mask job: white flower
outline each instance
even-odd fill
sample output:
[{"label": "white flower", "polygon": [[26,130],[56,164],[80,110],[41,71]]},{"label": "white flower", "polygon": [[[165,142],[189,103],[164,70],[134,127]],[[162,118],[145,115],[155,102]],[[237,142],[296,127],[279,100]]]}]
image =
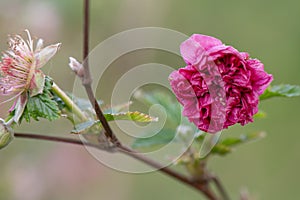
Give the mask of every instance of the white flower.
[{"label": "white flower", "polygon": [[45,81],[45,76],[40,69],[42,67],[55,55],[61,44],[60,43],[43,48],[43,40],[40,38],[37,42],[35,50],[33,46],[33,41],[30,34],[28,30],[25,30],[29,40],[25,40],[19,35],[14,36],[9,38],[9,50],[3,53],[2,60],[0,63],[0,71],[1,75],[0,80],[0,95],[15,95],[10,99],[1,103],[1,104],[13,99],[16,98],[15,104],[12,109],[16,110],[14,121],[18,122],[23,112],[26,105],[28,98],[28,94],[31,97],[39,94],[43,92],[44,85]]}]

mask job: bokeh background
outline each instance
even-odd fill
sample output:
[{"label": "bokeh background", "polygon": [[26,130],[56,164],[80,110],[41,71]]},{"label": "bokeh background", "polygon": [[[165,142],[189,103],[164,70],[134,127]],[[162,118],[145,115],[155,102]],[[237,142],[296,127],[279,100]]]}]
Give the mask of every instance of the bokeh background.
[{"label": "bokeh background", "polygon": [[[242,51],[248,51],[252,57],[257,57],[264,63],[267,71],[273,74],[275,80],[273,84],[287,83],[300,85],[300,66],[299,62],[300,50],[300,1],[259,0],[243,1],[232,0],[224,1],[189,0],[185,1],[163,0],[91,0],[91,43],[92,47],[114,34],[133,28],[151,26],[173,29],[188,35],[200,33],[214,36]],[[70,199],[77,200],[112,199],[116,200],[185,199],[205,199],[195,191],[159,173],[135,175],[116,171],[99,164],[84,148],[47,142],[15,139],[13,143],[0,152],[0,200],[47,200],[54,199],[61,200]],[[278,98],[262,102],[261,107],[267,114],[267,118],[258,120],[254,123],[245,127],[236,126],[225,133],[235,135],[244,132],[263,130],[267,133],[267,137],[260,141],[242,146],[229,156],[212,158],[209,166],[223,181],[232,198],[237,200],[239,191],[246,188],[254,199],[267,200],[296,199],[300,197],[299,185],[300,177],[300,144],[299,126],[300,122],[300,98],[285,99]],[[73,86],[74,75],[68,68],[68,57],[73,56],[80,59],[82,46],[82,0],[0,0],[0,48],[3,52],[7,47],[7,34],[21,33],[26,27],[36,36],[44,38],[47,44],[62,42],[62,48],[52,61],[44,68],[44,72],[50,75],[65,89],[71,91]],[[149,50],[124,56],[112,64],[110,79],[117,79],[124,70],[141,63],[154,62],[162,63],[176,67],[184,64],[181,59],[162,52],[154,52]],[[29,125],[25,123],[18,127],[18,131],[60,135],[66,135],[73,128],[65,119],[52,123],[43,121]],[[112,86],[108,85],[97,95],[109,93]],[[6,106],[1,105],[1,116],[5,116]]]}]

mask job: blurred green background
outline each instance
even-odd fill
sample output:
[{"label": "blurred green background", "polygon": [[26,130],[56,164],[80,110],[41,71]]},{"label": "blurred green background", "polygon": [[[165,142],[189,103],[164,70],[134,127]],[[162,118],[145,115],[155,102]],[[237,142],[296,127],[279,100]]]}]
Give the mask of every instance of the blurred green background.
[{"label": "blurred green background", "polygon": [[[267,71],[273,74],[275,80],[273,84],[287,83],[300,85],[300,66],[299,62],[300,50],[300,2],[288,0],[284,1],[275,0],[227,1],[217,1],[189,0],[185,1],[165,0],[91,0],[91,47],[95,46],[100,42],[113,35],[122,31],[138,27],[153,26],[173,29],[188,35],[200,33],[214,36],[242,51],[248,51],[252,57],[257,57],[264,63]],[[0,199],[11,200],[30,200],[71,199],[75,200],[112,199],[132,200],[169,199],[179,200],[184,199],[205,199],[195,191],[159,173],[136,175],[118,172],[103,166],[93,159],[85,149],[75,146],[17,139],[0,153],[1,166]],[[267,137],[260,141],[242,146],[229,156],[212,158],[209,166],[223,181],[232,198],[237,200],[240,189],[246,188],[254,199],[267,200],[298,199],[300,195],[299,187],[300,175],[298,171],[300,167],[300,135],[299,131],[300,119],[300,98],[287,99],[279,98],[263,102],[260,107],[268,114],[266,119],[261,119],[245,127],[234,127],[227,132],[233,134],[250,131],[263,130],[267,132]],[[0,48],[3,52],[7,47],[7,34],[21,33],[26,27],[36,36],[44,38],[47,44],[62,42],[62,48],[52,61],[44,68],[44,72],[50,75],[66,90],[72,90],[74,75],[68,68],[68,56],[81,58],[82,38],[82,0],[0,0]],[[165,63],[171,66],[183,66],[183,60],[171,56],[150,51],[148,53],[155,56],[147,57],[147,51],[141,56],[137,53],[116,62],[123,64],[128,68],[133,67],[138,63],[149,62]],[[23,131],[59,135],[67,134],[72,127],[67,121],[62,120],[52,123],[42,121],[29,126],[25,123],[17,129]],[[1,106],[2,117],[5,113],[6,106]],[[114,67],[113,73],[119,74],[118,68]],[[111,90],[108,85],[101,93]]]}]

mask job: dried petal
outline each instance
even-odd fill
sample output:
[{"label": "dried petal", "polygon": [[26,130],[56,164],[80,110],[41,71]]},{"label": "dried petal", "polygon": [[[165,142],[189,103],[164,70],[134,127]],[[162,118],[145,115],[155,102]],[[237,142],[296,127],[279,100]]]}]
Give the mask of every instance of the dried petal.
[{"label": "dried petal", "polygon": [[39,52],[38,51],[35,55],[35,57],[37,64],[36,68],[38,69],[44,66],[56,53],[60,47],[61,45],[61,43],[59,43],[57,44],[48,46],[44,48]]}]

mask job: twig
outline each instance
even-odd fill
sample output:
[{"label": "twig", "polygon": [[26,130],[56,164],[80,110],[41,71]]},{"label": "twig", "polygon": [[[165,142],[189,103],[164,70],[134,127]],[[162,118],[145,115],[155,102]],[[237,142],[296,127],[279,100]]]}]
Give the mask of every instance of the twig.
[{"label": "twig", "polygon": [[83,29],[84,33],[83,34],[83,50],[84,70],[84,74],[83,85],[91,85],[92,81],[89,68],[89,60],[88,56],[89,52],[89,11],[90,1],[88,0],[84,0],[84,14]]},{"label": "twig", "polygon": [[92,89],[92,80],[89,67],[89,62],[88,58],[89,50],[89,16],[90,12],[89,8],[90,0],[84,0],[84,29],[83,59],[84,75],[82,79],[82,83],[85,88],[86,92],[98,118],[103,126],[105,135],[116,148],[122,153],[141,161],[170,176],[202,192],[208,199],[213,200],[219,200],[208,186],[208,183],[202,184],[196,183],[176,172],[168,168],[162,166],[158,163],[145,157],[129,148],[122,145],[117,138],[110,127],[95,97],[95,95]]},{"label": "twig", "polygon": [[[167,167],[164,167],[160,164],[143,156],[129,148],[122,145],[116,147],[118,152],[122,153],[126,155],[134,158],[145,163],[150,166],[186,184],[192,187],[198,191],[203,193],[209,200],[218,200],[218,199],[210,189],[204,184],[195,183],[195,182],[188,178]],[[80,140],[69,138],[65,138],[53,136],[35,134],[27,133],[14,133],[15,138],[22,138],[33,139],[49,141],[57,142],[66,143],[84,146],[84,145],[95,148],[100,150],[104,149],[98,145],[83,142]]]},{"label": "twig", "polygon": [[103,113],[96,99],[93,91],[91,86],[92,82],[92,78],[90,73],[89,64],[89,60],[88,56],[89,52],[89,11],[90,1],[88,0],[84,0],[84,23],[83,27],[84,31],[83,37],[84,35],[83,42],[83,57],[84,63],[83,61],[84,72],[84,76],[82,80],[82,83],[85,88],[86,92],[91,103],[94,109],[98,119],[99,119],[104,128],[106,137],[115,145],[119,145],[120,143],[117,138],[114,134],[109,125],[103,114]]},{"label": "twig", "polygon": [[132,150],[132,149],[122,145],[118,146],[120,147],[116,147],[120,150],[119,152],[127,155],[138,160],[143,162],[148,165],[154,168],[163,172],[176,179],[179,180],[184,183],[191,186],[199,191],[202,191],[209,199],[213,200],[217,200],[216,196],[213,193],[213,192],[206,187],[206,184],[201,184],[197,183],[182,175],[174,171],[167,167],[165,167],[158,163],[141,155],[137,152]]},{"label": "twig", "polygon": [[42,140],[55,142],[66,143],[78,145],[82,145],[80,146],[86,145],[92,147],[98,148],[98,146],[90,143],[84,143],[83,141],[75,139],[69,138],[65,138],[52,136],[44,135],[35,134],[27,133],[14,133],[14,137],[19,138],[24,138],[31,139]]},{"label": "twig", "polygon": [[218,190],[221,195],[223,200],[228,200],[230,199],[228,195],[223,186],[218,178],[219,177],[217,177],[213,175],[213,176],[210,177],[213,182],[214,182]]}]

